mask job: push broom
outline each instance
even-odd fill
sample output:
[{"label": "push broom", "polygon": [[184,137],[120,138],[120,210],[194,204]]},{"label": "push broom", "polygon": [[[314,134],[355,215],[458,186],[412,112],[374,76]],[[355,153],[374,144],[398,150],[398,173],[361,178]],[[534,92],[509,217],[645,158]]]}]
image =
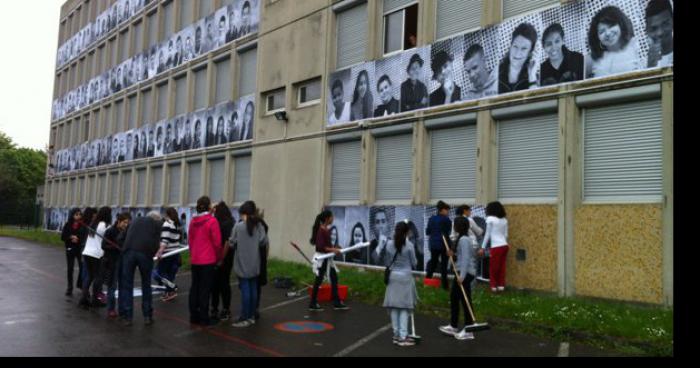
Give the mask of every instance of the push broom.
[{"label": "push broom", "polygon": [[[472,309],[465,290],[461,282],[457,282],[462,292],[463,297],[472,320],[472,324],[464,327],[464,331],[469,332],[481,331],[490,329],[490,325],[486,322],[482,323],[477,323]],[[443,240],[448,256],[456,277],[460,280],[461,278],[452,256],[449,253],[450,249],[446,239],[443,235]]]}]

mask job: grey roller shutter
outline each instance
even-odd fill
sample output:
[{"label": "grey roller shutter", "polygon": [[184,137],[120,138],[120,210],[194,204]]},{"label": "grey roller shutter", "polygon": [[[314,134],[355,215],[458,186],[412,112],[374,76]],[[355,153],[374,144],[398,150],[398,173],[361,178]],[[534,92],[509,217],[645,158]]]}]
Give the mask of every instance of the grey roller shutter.
[{"label": "grey roller shutter", "polygon": [[509,18],[518,15],[537,9],[560,3],[560,0],[503,0],[503,19]]},{"label": "grey roller shutter", "polygon": [[215,99],[217,103],[228,101],[232,99],[232,95],[231,90],[232,90],[231,67],[231,63],[230,58],[226,58],[225,60],[219,61],[215,64],[216,68],[216,94]]},{"label": "grey roller shutter", "polygon": [[383,3],[383,12],[385,13],[393,11],[397,9],[402,8],[411,3],[413,3],[417,1],[415,0],[384,0]]},{"label": "grey roller shutter", "polygon": [[115,172],[110,175],[110,183],[109,187],[110,203],[111,205],[115,206],[119,205],[119,177],[118,173]]},{"label": "grey roller shutter", "polygon": [[242,156],[240,157],[236,157],[234,161],[234,203],[239,203],[244,202],[250,199],[251,171],[251,156]]},{"label": "grey roller shutter", "polygon": [[160,120],[167,118],[168,112],[167,108],[168,102],[168,85],[169,84],[165,83],[158,86],[158,112],[157,119]]},{"label": "grey roller shutter", "polygon": [[137,100],[136,95],[132,95],[134,96],[128,98],[129,112],[129,114],[128,129],[132,129],[136,128],[137,124],[138,109],[137,108]]},{"label": "grey roller shutter", "polygon": [[618,199],[622,197],[642,197],[660,200],[662,193],[662,111],[661,103],[658,99],[646,101],[588,109],[584,110],[584,197],[588,200]]},{"label": "grey roller shutter", "polygon": [[368,25],[367,20],[368,16],[367,11],[367,4],[363,3],[350,9],[337,13],[337,69],[339,69],[365,60],[367,41],[367,31]]},{"label": "grey roller shutter", "polygon": [[360,199],[360,182],[361,144],[360,140],[338,143],[332,145],[331,201],[350,200],[356,201]]},{"label": "grey roller shutter", "polygon": [[[116,37],[109,41],[109,45],[111,52],[111,67],[113,68],[117,66],[118,64],[118,54],[117,41]],[[73,78],[70,79],[73,80]]]},{"label": "grey roller shutter", "polygon": [[199,17],[201,18],[205,17],[209,15],[213,12],[213,0],[200,0],[199,3]]},{"label": "grey roller shutter", "polygon": [[124,104],[122,99],[115,104],[115,112],[116,118],[113,124],[114,127],[113,132],[116,133],[121,131],[123,126],[124,126]]},{"label": "grey roller shutter", "polygon": [[94,206],[96,203],[95,198],[96,190],[95,176],[89,176],[87,180],[86,193],[87,191],[87,203],[90,205]]},{"label": "grey roller shutter", "polygon": [[168,168],[169,173],[168,198],[168,204],[173,205],[179,204],[180,198],[180,184],[181,168],[179,164],[175,165],[170,165]]},{"label": "grey roller shutter", "polygon": [[197,161],[198,162],[191,162],[188,164],[187,183],[187,203],[192,204],[196,203],[197,200],[201,194],[201,172],[202,166],[201,162]]},{"label": "grey roller shutter", "polygon": [[194,1],[190,0],[186,0],[184,1],[180,1],[180,29],[183,29],[193,23],[194,5]]},{"label": "grey roller shutter", "polygon": [[155,45],[158,41],[158,13],[154,13],[147,17],[148,29],[148,47]]},{"label": "grey roller shutter", "polygon": [[498,121],[498,198],[556,198],[558,194],[558,117],[555,113],[530,117]]},{"label": "grey roller shutter", "polygon": [[102,109],[102,120],[103,130],[105,134],[105,135],[114,133],[111,128],[113,126],[112,123],[111,106],[109,105]]},{"label": "grey roller shutter", "polygon": [[77,182],[76,195],[76,199],[75,203],[81,205],[81,206],[86,205],[85,196],[86,192],[85,187],[85,181],[84,177],[80,177]]},{"label": "grey roller shutter", "polygon": [[207,68],[203,68],[194,72],[195,95],[194,98],[195,110],[207,107],[208,105],[208,99]]},{"label": "grey roller shutter", "polygon": [[143,22],[139,22],[139,23],[135,25],[133,29],[134,31],[133,35],[134,39],[134,44],[133,42],[134,47],[132,49],[131,55],[141,52],[144,50],[143,41]]},{"label": "grey roller shutter", "polygon": [[127,29],[127,31],[122,32],[120,35],[119,43],[120,51],[120,56],[119,63],[123,62],[127,60],[129,56],[129,51],[130,41],[129,36],[130,34]]},{"label": "grey roller shutter", "polygon": [[77,202],[75,192],[76,194],[76,179],[72,178],[69,183],[68,198],[68,203],[72,206],[77,206]]},{"label": "grey roller shutter", "polygon": [[105,204],[105,199],[104,195],[106,190],[107,190],[107,177],[104,173],[99,176],[97,187],[97,203],[100,204]]},{"label": "grey roller shutter", "polygon": [[473,199],[476,195],[475,187],[476,183],[476,124],[462,127],[436,130],[431,132],[430,199]]},{"label": "grey roller shutter", "polygon": [[187,106],[187,78],[184,76],[175,80],[175,115],[179,115],[185,113]]},{"label": "grey roller shutter", "polygon": [[146,170],[144,169],[137,170],[137,175],[136,180],[137,178],[136,189],[137,190],[136,203],[140,206],[144,206],[146,203]]},{"label": "grey roller shutter", "polygon": [[151,89],[142,92],[141,107],[141,126],[151,122],[153,114],[153,105],[152,96],[153,94]]},{"label": "grey roller shutter", "polygon": [[221,159],[211,160],[208,162],[209,166],[209,187],[208,194],[212,201],[218,201],[223,199],[223,190],[225,182],[225,159]]},{"label": "grey roller shutter", "polygon": [[162,193],[163,171],[163,167],[153,167],[151,171],[151,204],[156,205],[162,205]]},{"label": "grey roller shutter", "polygon": [[164,32],[163,39],[164,41],[170,38],[174,32],[174,3],[175,2],[171,1],[163,6],[163,15],[162,19]]},{"label": "grey roller shutter", "polygon": [[441,39],[464,32],[468,30],[480,27],[481,23],[482,6],[483,0],[438,0],[437,5],[437,17],[436,38]]},{"label": "grey roller shutter", "polygon": [[130,206],[132,201],[131,190],[131,181],[132,175],[131,171],[124,171],[126,172],[122,172],[123,204],[125,206]]},{"label": "grey roller shutter", "polygon": [[239,97],[240,97],[255,93],[256,89],[256,74],[257,52],[257,48],[241,53],[239,59],[240,63],[239,90]]},{"label": "grey roller shutter", "polygon": [[400,135],[380,138],[376,138],[376,200],[404,200],[411,199],[412,167],[412,134]]}]

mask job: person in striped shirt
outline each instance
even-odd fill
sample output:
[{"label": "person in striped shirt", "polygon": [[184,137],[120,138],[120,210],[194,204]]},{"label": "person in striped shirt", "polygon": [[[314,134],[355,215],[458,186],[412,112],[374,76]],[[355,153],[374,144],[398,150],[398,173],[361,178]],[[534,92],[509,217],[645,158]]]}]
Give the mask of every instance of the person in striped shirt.
[{"label": "person in striped shirt", "polygon": [[[174,284],[176,274],[181,264],[181,258],[179,254],[165,258],[161,258],[167,248],[178,247],[180,243],[181,229],[178,212],[172,207],[167,207],[166,214],[162,227],[160,248],[156,255],[159,261],[154,276],[162,286],[163,285],[162,278],[166,279]],[[177,286],[171,287],[166,284],[166,291],[164,295],[161,299],[163,301],[169,301],[174,299],[177,295]]]}]

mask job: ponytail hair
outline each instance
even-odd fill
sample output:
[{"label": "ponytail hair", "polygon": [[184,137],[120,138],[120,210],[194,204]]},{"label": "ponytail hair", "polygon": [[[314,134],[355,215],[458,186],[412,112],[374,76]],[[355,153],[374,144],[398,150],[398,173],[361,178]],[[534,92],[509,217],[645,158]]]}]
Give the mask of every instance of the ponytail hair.
[{"label": "ponytail hair", "polygon": [[397,253],[400,253],[406,243],[406,238],[408,234],[409,228],[408,224],[404,221],[401,221],[396,224],[395,229],[394,236],[393,241],[394,239],[394,246],[396,247]]},{"label": "ponytail hair", "polygon": [[332,212],[329,210],[325,210],[323,211],[317,215],[313,225],[312,230],[310,241],[311,245],[316,245],[316,236],[317,234],[321,224],[325,222],[328,218],[333,216]]},{"label": "ponytail hair", "polygon": [[249,236],[253,236],[256,226],[260,223],[260,219],[258,216],[258,211],[254,201],[247,201],[239,208],[239,214],[247,216],[246,223],[247,231]]}]

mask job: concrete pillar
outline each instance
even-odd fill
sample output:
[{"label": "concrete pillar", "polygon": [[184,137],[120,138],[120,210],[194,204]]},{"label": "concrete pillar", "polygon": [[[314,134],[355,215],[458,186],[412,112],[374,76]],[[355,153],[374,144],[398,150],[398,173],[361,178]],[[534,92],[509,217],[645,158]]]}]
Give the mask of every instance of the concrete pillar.
[{"label": "concrete pillar", "polygon": [[575,270],[574,243],[575,211],[579,204],[581,196],[581,165],[580,154],[580,141],[579,137],[580,115],[574,96],[563,96],[558,100],[559,116],[559,180],[557,238],[557,288],[560,296],[572,296],[575,292]]},{"label": "concrete pillar", "polygon": [[481,23],[482,28],[484,28],[502,22],[502,0],[483,0],[483,7]]},{"label": "concrete pillar", "polygon": [[368,35],[366,56],[365,60],[372,60],[381,58],[383,55],[383,44],[382,40],[383,32],[382,28],[383,26],[382,12],[383,6],[383,2],[378,0],[369,0],[367,3],[368,28],[367,37]]},{"label": "concrete pillar", "polygon": [[413,133],[412,164],[413,168],[412,205],[417,205],[422,203],[426,203],[429,199],[429,182],[430,174],[429,161],[425,158],[429,157],[430,147],[429,135],[425,127],[423,120],[419,120],[414,126]]},{"label": "concrete pillar", "polygon": [[421,0],[419,3],[419,10],[418,19],[419,29],[417,43],[420,46],[428,45],[434,42],[436,37],[435,30],[435,22],[437,10],[437,2],[433,0]]},{"label": "concrete pillar", "polygon": [[662,160],[663,164],[663,198],[662,217],[663,259],[662,263],[663,275],[663,290],[664,306],[673,307],[673,273],[674,269],[673,260],[673,204],[674,200],[673,193],[673,120],[673,80],[662,82],[663,146]]},{"label": "concrete pillar", "polygon": [[362,156],[360,197],[361,197],[360,205],[367,205],[375,202],[375,194],[376,178],[375,174],[376,170],[376,139],[371,135],[370,131],[367,130],[363,132],[361,158]]},{"label": "concrete pillar", "polygon": [[482,110],[477,113],[477,160],[476,183],[476,203],[484,205],[497,198],[497,143],[496,124],[488,110]]}]

